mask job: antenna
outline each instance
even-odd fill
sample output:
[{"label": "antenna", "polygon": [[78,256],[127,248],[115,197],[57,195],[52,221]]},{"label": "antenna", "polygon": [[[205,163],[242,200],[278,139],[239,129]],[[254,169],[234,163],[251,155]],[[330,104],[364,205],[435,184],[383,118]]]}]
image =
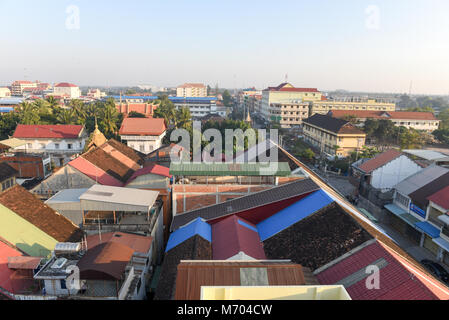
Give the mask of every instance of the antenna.
[{"label": "antenna", "polygon": [[99,233],[99,237],[100,245],[102,241],[101,234],[101,223],[99,218],[99,214],[97,214],[98,221]]}]

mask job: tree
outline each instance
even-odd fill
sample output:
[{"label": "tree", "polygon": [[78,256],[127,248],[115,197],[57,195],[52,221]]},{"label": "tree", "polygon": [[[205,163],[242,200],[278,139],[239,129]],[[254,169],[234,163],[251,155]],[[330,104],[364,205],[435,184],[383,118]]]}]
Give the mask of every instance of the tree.
[{"label": "tree", "polygon": [[232,107],[232,98],[228,90],[225,90],[222,96],[223,96],[223,104],[227,107]]},{"label": "tree", "polygon": [[146,118],[145,114],[139,113],[140,112],[131,111],[128,115],[129,118]]},{"label": "tree", "polygon": [[186,129],[192,125],[192,123],[190,109],[186,107],[181,107],[183,108],[178,109],[175,114],[176,120],[177,125],[175,126],[178,128],[182,128]]},{"label": "tree", "polygon": [[18,123],[20,122],[20,117],[19,113],[15,112],[10,112],[0,116],[0,139],[7,139],[13,135]]},{"label": "tree", "polygon": [[35,124],[39,124],[40,118],[37,110],[35,105],[28,102],[23,102],[19,105],[18,112],[20,119],[20,123],[23,124],[30,125]]},{"label": "tree", "polygon": [[299,153],[299,156],[305,159],[310,161],[314,159],[315,158],[315,154],[312,149],[308,148],[303,151]]},{"label": "tree", "polygon": [[102,124],[103,132],[107,138],[110,138],[116,136],[118,128],[118,124],[120,119],[119,114],[115,105],[113,98],[109,98],[104,102],[100,102],[99,105],[100,124]]},{"label": "tree", "polygon": [[57,107],[60,106],[59,102],[52,96],[50,96],[46,98],[46,100],[48,104],[49,108],[51,108],[52,109]]},{"label": "tree", "polygon": [[168,98],[168,96],[164,95],[157,100],[158,106],[154,113],[154,117],[157,118],[163,118],[169,127],[171,123],[175,128],[177,124],[176,121],[176,109],[174,105]]},{"label": "tree", "polygon": [[399,127],[400,139],[400,145],[401,149],[413,149],[422,147],[423,143],[423,139],[421,134],[417,130],[411,129],[407,129],[403,127],[401,127],[400,129]]},{"label": "tree", "polygon": [[76,119],[74,110],[72,109],[61,109],[57,115],[57,120],[59,124],[63,124],[67,125],[76,123]]}]

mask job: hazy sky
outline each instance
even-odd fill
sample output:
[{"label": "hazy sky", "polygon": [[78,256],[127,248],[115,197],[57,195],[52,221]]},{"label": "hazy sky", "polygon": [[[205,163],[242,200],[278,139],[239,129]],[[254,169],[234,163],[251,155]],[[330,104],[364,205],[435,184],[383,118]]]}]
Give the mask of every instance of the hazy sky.
[{"label": "hazy sky", "polygon": [[[412,80],[414,93],[449,94],[449,0],[294,0],[290,1],[240,0],[109,0],[0,0],[0,85],[8,85],[14,80],[22,79],[52,82],[68,81],[81,85],[132,85],[145,84],[173,86],[186,82],[201,82],[227,88],[256,86],[260,88],[281,83],[287,74],[290,82],[297,86],[317,87],[322,90],[342,89],[378,92],[408,92]],[[69,6],[79,8],[79,28],[77,28],[76,10]]]}]

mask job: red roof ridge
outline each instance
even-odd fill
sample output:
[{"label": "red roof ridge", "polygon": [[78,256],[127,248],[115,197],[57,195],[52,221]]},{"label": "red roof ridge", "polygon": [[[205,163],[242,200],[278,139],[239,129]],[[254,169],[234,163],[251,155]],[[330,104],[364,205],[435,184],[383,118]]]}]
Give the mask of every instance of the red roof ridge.
[{"label": "red roof ridge", "polygon": [[366,173],[370,173],[379,168],[396,159],[402,155],[404,154],[395,149],[390,149],[382,153],[377,155],[373,158],[365,162],[359,166],[358,167],[359,169],[364,171]]}]

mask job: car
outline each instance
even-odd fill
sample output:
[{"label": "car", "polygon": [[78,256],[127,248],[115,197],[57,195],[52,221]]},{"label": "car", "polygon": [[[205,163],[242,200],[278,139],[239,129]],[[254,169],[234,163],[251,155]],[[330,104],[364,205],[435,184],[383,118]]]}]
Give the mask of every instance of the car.
[{"label": "car", "polygon": [[438,278],[442,280],[443,282],[448,283],[449,283],[449,273],[439,264],[430,260],[426,259],[425,259],[421,261],[422,266],[423,265],[432,273]]}]

